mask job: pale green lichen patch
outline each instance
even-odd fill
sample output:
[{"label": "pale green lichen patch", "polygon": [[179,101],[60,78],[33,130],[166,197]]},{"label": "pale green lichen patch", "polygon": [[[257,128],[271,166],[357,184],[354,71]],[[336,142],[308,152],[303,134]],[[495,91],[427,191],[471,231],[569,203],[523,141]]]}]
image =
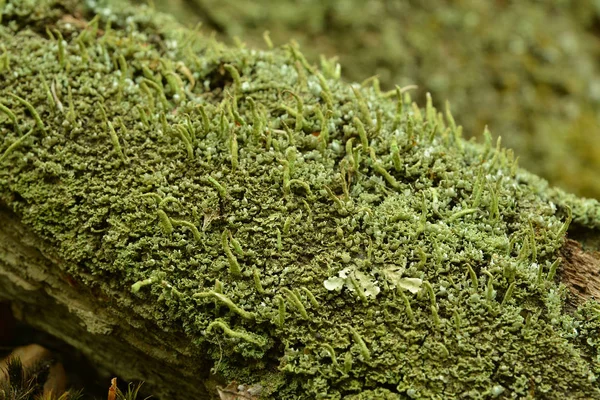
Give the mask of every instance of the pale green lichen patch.
[{"label": "pale green lichen patch", "polygon": [[[598,27],[600,4],[595,0],[497,1],[465,0],[461,1],[427,0],[416,1],[362,0],[255,0],[250,3],[244,0],[153,0],[153,4],[191,25],[201,21],[225,40],[233,40],[236,35],[252,45],[264,48],[294,39],[303,45],[308,60],[315,63],[323,53],[341,63],[324,61],[321,66],[328,71],[341,71],[344,77],[385,92],[397,85],[412,88],[411,93],[424,102],[427,92],[432,92],[434,103],[442,107],[446,99],[451,99],[457,122],[463,125],[467,136],[476,135],[487,125],[520,155],[522,164],[555,184],[589,197],[600,198],[600,185],[596,175],[600,167],[600,78]],[[265,29],[271,33],[265,42]]]},{"label": "pale green lichen patch", "polygon": [[[544,189],[542,182],[517,168],[511,152],[493,145],[462,141],[459,128],[430,105],[421,110],[403,95],[400,102],[381,98],[376,90],[349,86],[333,73],[310,66],[293,45],[270,51],[228,48],[149,10],[120,5],[112,10],[95,5],[94,24],[82,21],[69,2],[46,0],[39,7],[51,34],[37,28],[33,15],[14,11],[32,9],[28,1],[7,1],[1,29],[11,61],[10,71],[1,72],[0,102],[17,117],[19,131],[10,117],[0,121],[2,153],[32,128],[34,133],[3,157],[0,172],[0,199],[20,215],[25,223],[56,248],[62,266],[78,283],[120,290],[140,299],[134,312],[155,321],[160,328],[182,329],[214,363],[213,372],[227,380],[263,384],[265,398],[429,398],[515,396],[594,398],[600,396],[598,351],[592,301],[573,316],[563,313],[564,291],[547,277],[564,237],[564,219],[551,200],[597,228],[597,203],[584,203]],[[326,285],[334,276],[344,280],[342,286]],[[35,112],[11,94],[26,100]]]}]

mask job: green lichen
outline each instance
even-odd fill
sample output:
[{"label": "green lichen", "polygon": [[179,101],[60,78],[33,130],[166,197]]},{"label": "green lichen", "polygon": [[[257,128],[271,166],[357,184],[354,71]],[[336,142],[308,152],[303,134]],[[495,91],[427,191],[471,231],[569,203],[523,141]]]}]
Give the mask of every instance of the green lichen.
[{"label": "green lichen", "polygon": [[[547,398],[594,398],[600,396],[596,301],[590,301],[571,315],[564,311],[565,290],[550,279],[537,279],[553,273],[570,209],[575,223],[594,229],[600,228],[600,205],[546,187],[545,182],[517,167],[511,151],[463,140],[453,118],[437,112],[430,101],[422,111],[405,92],[398,100],[384,97],[378,90],[345,83],[337,75],[315,67],[292,45],[267,51],[226,46],[145,7],[133,8],[124,4],[98,5],[77,12],[77,3],[68,0],[8,1],[3,11],[0,35],[11,59],[10,70],[1,71],[0,102],[16,116],[18,131],[11,117],[0,121],[0,201],[20,215],[22,221],[53,247],[65,270],[83,284],[131,293],[136,302],[132,312],[156,322],[158,329],[181,330],[195,343],[195,351],[214,360],[213,372],[224,380],[264,385],[263,398],[291,399],[436,398],[505,396]],[[51,105],[40,79],[54,83],[56,100],[68,99],[74,113]],[[351,279],[338,290],[327,290],[325,281],[342,273]],[[118,150],[105,121],[121,121]],[[63,49],[45,32],[48,25],[65,39]],[[67,22],[79,14],[98,24]],[[33,129],[30,139],[14,146],[24,132]]]},{"label": "green lichen", "polygon": [[152,0],[157,8],[176,15],[179,20],[192,24],[202,21],[207,29],[213,30],[224,40],[242,37],[253,46],[265,48],[264,33],[268,29],[271,43],[280,44],[295,38],[302,46],[310,63],[320,60],[324,74],[332,76],[339,60],[344,78],[384,91],[411,85],[419,101],[425,101],[427,92],[431,92],[440,107],[450,98],[458,122],[465,126],[466,135],[475,135],[488,124],[493,132],[503,134],[505,141],[521,158],[523,165],[556,184],[582,195],[600,198],[600,185],[596,175],[600,167],[600,82],[598,26],[600,19],[600,3],[594,0],[498,1],[465,0],[458,2],[438,0],[404,1],[370,0],[302,0],[256,0],[249,4],[243,0]]}]

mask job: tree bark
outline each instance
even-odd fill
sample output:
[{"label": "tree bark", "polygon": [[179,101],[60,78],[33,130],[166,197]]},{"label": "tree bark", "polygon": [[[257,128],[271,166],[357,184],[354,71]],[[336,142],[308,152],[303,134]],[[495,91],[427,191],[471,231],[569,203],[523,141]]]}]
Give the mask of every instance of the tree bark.
[{"label": "tree bark", "polygon": [[[574,305],[581,304],[587,300],[592,299],[600,299],[600,252],[592,249],[585,250],[581,242],[571,239],[567,239],[561,251],[562,256],[564,260],[563,265],[559,272],[560,281],[568,287],[571,294],[570,302]],[[595,235],[591,231],[590,236]]]},{"label": "tree bark", "polygon": [[108,379],[112,373],[131,381],[145,381],[145,390],[161,398],[209,399],[218,397],[209,375],[209,367],[203,363],[202,354],[192,353],[193,345],[177,330],[166,332],[158,328],[150,321],[141,319],[130,312],[131,299],[119,293],[111,292],[112,301],[98,297],[94,290],[76,284],[66,275],[61,273],[61,261],[49,247],[20,222],[18,217],[4,206],[0,207],[0,300],[11,301],[14,315],[20,320],[35,328],[47,332],[81,351],[98,369],[98,373]]},{"label": "tree bark", "polygon": [[[78,349],[98,368],[98,373],[108,379],[114,373],[128,380],[144,380],[145,390],[160,398],[195,399],[216,399],[221,391],[217,388],[226,384],[213,379],[210,373],[208,364],[203,365],[202,355],[191,351],[194,346],[179,331],[165,332],[153,325],[152,321],[142,320],[128,312],[128,306],[131,300],[121,294],[114,292],[110,295],[120,300],[110,302],[95,295],[93,290],[73,284],[66,275],[58,273],[61,260],[56,257],[51,249],[25,227],[14,214],[3,205],[0,209],[0,266],[0,299],[12,302],[14,314],[22,321],[36,328],[49,333]],[[591,298],[600,298],[600,252],[590,249],[584,250],[581,242],[568,238],[561,251],[563,262],[557,274],[558,279],[568,287],[570,292],[569,303],[576,306]],[[598,233],[589,230],[581,241],[587,242]],[[202,387],[196,384],[204,381]]]}]

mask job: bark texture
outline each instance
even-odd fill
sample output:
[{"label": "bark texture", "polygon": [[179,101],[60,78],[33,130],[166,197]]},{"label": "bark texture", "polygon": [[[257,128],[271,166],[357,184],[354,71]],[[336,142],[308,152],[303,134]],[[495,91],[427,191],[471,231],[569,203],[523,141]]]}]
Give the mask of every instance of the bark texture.
[{"label": "bark texture", "polygon": [[[97,368],[101,376],[108,377],[115,373],[130,381],[146,381],[150,391],[160,398],[205,399],[216,398],[215,386],[210,381],[208,367],[201,354],[192,354],[190,343],[180,331],[163,332],[151,322],[131,313],[131,299],[117,292],[99,294],[101,291],[78,285],[62,272],[61,260],[52,249],[20,222],[18,217],[4,206],[0,208],[0,299],[12,301],[13,311],[17,318],[38,329],[47,332],[80,350]],[[213,396],[210,396],[205,384],[209,385]]]},{"label": "bark texture", "polygon": [[593,250],[584,250],[581,243],[571,239],[568,239],[561,251],[564,258],[564,262],[563,267],[560,272],[560,279],[569,289],[573,297],[573,303],[580,304],[590,299],[600,299],[600,252]]}]

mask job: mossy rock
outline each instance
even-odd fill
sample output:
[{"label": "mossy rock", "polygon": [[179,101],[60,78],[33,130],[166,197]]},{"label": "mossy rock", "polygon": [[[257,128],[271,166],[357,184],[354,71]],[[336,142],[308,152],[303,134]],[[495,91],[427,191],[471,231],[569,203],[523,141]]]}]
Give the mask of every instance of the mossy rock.
[{"label": "mossy rock", "polygon": [[86,329],[45,318],[44,327],[78,346],[105,369],[115,368],[128,379],[143,378],[157,394],[179,398],[216,398],[218,389],[236,381],[253,389],[257,397],[280,399],[455,398],[600,398],[600,360],[597,336],[599,308],[595,299],[567,308],[568,289],[558,282],[561,251],[570,222],[594,238],[600,228],[600,204],[562,193],[517,166],[513,153],[496,144],[486,131],[483,144],[464,140],[451,114],[434,109],[430,98],[421,109],[403,92],[389,99],[375,88],[345,83],[328,60],[319,68],[312,66],[293,44],[267,51],[230,47],[181,25],[149,8],[99,2],[86,6],[67,0],[9,1],[2,7],[0,86],[0,212],[6,222],[0,231],[0,256],[0,287],[31,309],[23,290],[33,299],[50,298],[62,307],[55,314],[84,321]]},{"label": "mossy rock", "polygon": [[156,7],[174,14],[191,26],[201,20],[206,28],[215,30],[223,39],[241,38],[252,46],[264,47],[263,32],[268,30],[273,41],[278,44],[294,39],[300,42],[310,61],[318,61],[320,55],[339,56],[343,76],[350,81],[361,81],[376,74],[384,90],[414,84],[420,87],[412,92],[421,103],[430,91],[439,106],[448,98],[459,121],[469,135],[478,135],[487,125],[494,134],[502,136],[505,144],[514,149],[525,167],[558,185],[585,196],[600,198],[600,187],[596,174],[600,167],[600,73],[597,60],[600,56],[600,42],[597,29],[600,19],[599,3],[589,0],[558,0],[539,2],[509,1],[470,1],[452,2],[432,0],[414,2],[364,1],[360,0],[254,1],[187,0],[183,1],[155,0]]}]

